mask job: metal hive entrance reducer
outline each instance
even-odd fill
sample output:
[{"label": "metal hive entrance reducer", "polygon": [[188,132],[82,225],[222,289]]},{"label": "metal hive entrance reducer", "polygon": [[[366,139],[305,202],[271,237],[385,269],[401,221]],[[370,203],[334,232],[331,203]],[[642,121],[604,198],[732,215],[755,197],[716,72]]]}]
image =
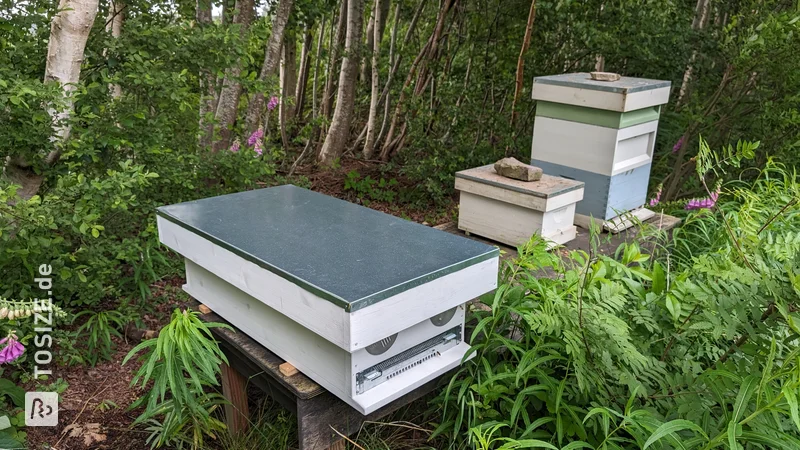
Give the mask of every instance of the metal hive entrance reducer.
[{"label": "metal hive entrance reducer", "polygon": [[185,258],[187,282],[183,289],[239,329],[365,415],[459,365],[469,347],[462,339],[466,302],[496,288],[499,251],[493,247],[294,186],[286,185],[162,207],[157,211],[160,240]]}]

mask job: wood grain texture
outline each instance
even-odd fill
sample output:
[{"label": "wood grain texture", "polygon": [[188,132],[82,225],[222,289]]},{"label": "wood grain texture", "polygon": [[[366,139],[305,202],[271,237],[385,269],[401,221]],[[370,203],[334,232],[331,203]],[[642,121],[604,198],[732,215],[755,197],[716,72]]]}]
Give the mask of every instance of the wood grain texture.
[{"label": "wood grain texture", "polygon": [[247,395],[246,391],[247,379],[243,376],[235,369],[224,363],[220,365],[223,394],[230,404],[225,404],[225,416],[226,424],[231,432],[235,434],[241,433],[245,431],[249,428],[249,410],[247,402]]}]

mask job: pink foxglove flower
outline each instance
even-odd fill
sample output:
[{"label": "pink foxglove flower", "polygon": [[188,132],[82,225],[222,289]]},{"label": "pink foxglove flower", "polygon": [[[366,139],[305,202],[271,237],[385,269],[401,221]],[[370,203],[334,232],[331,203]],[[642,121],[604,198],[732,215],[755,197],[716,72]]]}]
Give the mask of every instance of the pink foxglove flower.
[{"label": "pink foxglove flower", "polygon": [[672,153],[676,153],[680,150],[683,145],[684,141],[684,137],[682,136],[676,143],[673,147],[672,152]]},{"label": "pink foxglove flower", "polygon": [[238,139],[236,139],[233,143],[229,149],[229,151],[233,152],[234,153],[238,152],[240,149],[240,143]]},{"label": "pink foxglove flower", "polygon": [[264,133],[262,128],[260,127],[250,135],[247,142],[249,146],[253,146],[262,138]]},{"label": "pink foxglove flower", "polygon": [[685,207],[686,211],[687,210],[710,209],[714,207],[719,198],[721,190],[721,186],[718,186],[715,192],[712,192],[709,197],[701,199],[692,199],[688,201]]},{"label": "pink foxglove flower", "polygon": [[659,187],[655,197],[650,200],[649,205],[649,206],[653,207],[656,206],[660,203],[660,199],[662,191],[662,187],[660,184]]},{"label": "pink foxglove flower", "polygon": [[267,109],[271,111],[272,110],[273,110],[277,107],[278,103],[278,97],[274,96],[272,96],[268,102],[267,105]]},{"label": "pink foxglove flower", "polygon": [[255,142],[254,152],[257,153],[258,156],[261,156],[263,152],[263,150],[260,139]]},{"label": "pink foxglove flower", "polygon": [[12,332],[9,336],[1,340],[0,341],[0,345],[6,344],[0,351],[0,364],[9,363],[19,358],[24,352],[25,348],[17,339],[16,335]]}]

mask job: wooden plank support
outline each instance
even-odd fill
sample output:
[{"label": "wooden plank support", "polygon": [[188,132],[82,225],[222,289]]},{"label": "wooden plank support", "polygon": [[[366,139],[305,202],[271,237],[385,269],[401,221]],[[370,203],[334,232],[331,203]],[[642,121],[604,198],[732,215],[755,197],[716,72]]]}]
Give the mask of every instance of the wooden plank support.
[{"label": "wooden plank support", "polygon": [[224,363],[220,364],[223,394],[229,402],[225,407],[225,416],[226,424],[231,432],[235,434],[241,433],[247,430],[249,426],[249,413],[246,389],[247,379],[235,369]]}]

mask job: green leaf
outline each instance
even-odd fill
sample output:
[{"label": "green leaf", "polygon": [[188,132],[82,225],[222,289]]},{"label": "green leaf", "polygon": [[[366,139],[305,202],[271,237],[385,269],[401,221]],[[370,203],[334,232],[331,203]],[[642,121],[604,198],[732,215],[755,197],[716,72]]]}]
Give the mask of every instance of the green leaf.
[{"label": "green leaf", "polygon": [[756,389],[760,380],[757,376],[751,375],[745,378],[740,389],[735,402],[731,422],[738,422],[747,408],[749,401]]},{"label": "green leaf", "polygon": [[558,450],[558,448],[547,442],[539,440],[533,439],[527,439],[525,440],[520,440],[515,442],[513,448],[546,448],[554,450]]},{"label": "green leaf", "polygon": [[15,439],[9,434],[3,431],[0,431],[0,449],[9,450],[25,449],[26,447],[20,442]]},{"label": "green leaf", "polygon": [[782,391],[785,397],[790,410],[790,414],[795,425],[800,432],[800,415],[798,412],[798,404],[797,395],[795,390],[796,388],[792,386],[787,385],[783,387]]},{"label": "green leaf", "polygon": [[656,294],[661,294],[665,290],[666,286],[666,277],[663,269],[660,263],[656,262],[653,267],[652,276],[652,292]]},{"label": "green leaf", "polygon": [[7,379],[0,378],[0,395],[7,395],[11,400],[14,405],[18,407],[24,407],[25,401],[25,390],[18,386],[13,382]]},{"label": "green leaf", "polygon": [[797,448],[794,442],[787,442],[775,437],[762,433],[750,431],[745,431],[740,434],[742,439],[748,442],[752,442],[766,445],[769,448],[777,449],[794,450],[798,449]]},{"label": "green leaf", "polygon": [[561,450],[574,450],[584,448],[594,450],[594,447],[586,442],[582,441],[574,441],[561,448]]},{"label": "green leaf", "polygon": [[690,421],[681,419],[676,419],[661,425],[650,437],[645,443],[641,450],[646,450],[649,446],[670,434],[685,430],[692,430],[706,436],[701,427]]}]

